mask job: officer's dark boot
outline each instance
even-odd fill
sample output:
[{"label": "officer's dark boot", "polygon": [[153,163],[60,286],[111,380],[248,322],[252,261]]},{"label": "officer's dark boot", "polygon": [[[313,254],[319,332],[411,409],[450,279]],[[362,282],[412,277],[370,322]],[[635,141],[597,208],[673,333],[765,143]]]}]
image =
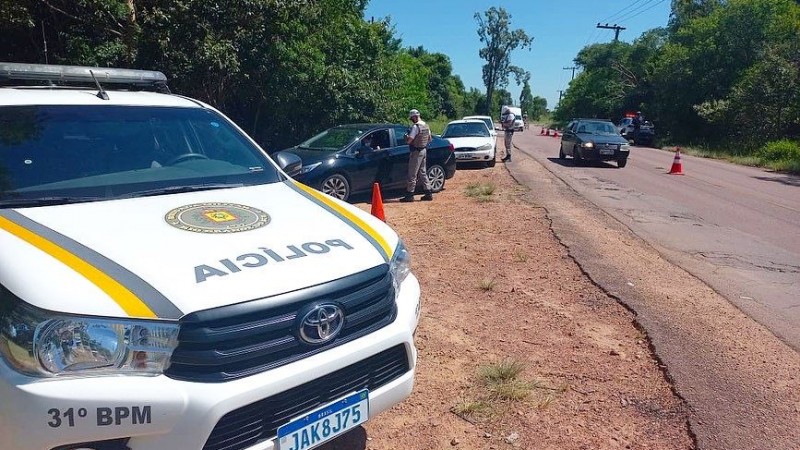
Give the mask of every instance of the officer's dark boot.
[{"label": "officer's dark boot", "polygon": [[399,200],[401,202],[413,202],[414,200],[414,195],[411,193],[407,193],[404,197]]},{"label": "officer's dark boot", "polygon": [[433,196],[431,191],[426,191],[424,195],[421,198],[422,201],[431,201],[433,200]]}]

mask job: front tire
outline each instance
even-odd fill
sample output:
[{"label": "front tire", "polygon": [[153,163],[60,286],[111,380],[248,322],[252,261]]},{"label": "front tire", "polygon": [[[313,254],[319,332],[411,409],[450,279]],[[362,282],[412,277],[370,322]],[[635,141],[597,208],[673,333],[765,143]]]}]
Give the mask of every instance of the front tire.
[{"label": "front tire", "polygon": [[617,160],[617,167],[619,168],[623,168],[626,166],[627,162],[627,158],[622,158]]},{"label": "front tire", "polygon": [[563,146],[560,145],[559,150],[559,154],[558,158],[561,160],[565,159],[566,157],[566,155],[563,150]]},{"label": "front tire", "polygon": [[574,149],[573,147],[573,155],[572,153],[573,158],[573,162],[574,166],[582,166],[584,162],[582,156],[576,146]]},{"label": "front tire", "polygon": [[486,163],[486,167],[490,168],[495,167],[496,163],[496,154],[497,153],[493,154],[491,159]]},{"label": "front tire", "polygon": [[445,181],[446,177],[445,170],[441,165],[435,164],[428,167],[427,172],[427,176],[430,183],[431,189],[433,193],[439,192],[444,189]]},{"label": "front tire", "polygon": [[349,200],[350,192],[350,187],[348,179],[340,174],[333,174],[326,178],[321,184],[320,191],[335,198],[345,201]]}]

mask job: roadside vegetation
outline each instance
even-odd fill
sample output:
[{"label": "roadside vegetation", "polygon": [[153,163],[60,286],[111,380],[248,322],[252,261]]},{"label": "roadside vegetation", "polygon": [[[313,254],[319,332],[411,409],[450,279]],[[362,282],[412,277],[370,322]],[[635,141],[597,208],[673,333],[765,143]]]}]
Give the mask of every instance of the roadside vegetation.
[{"label": "roadside vegetation", "polygon": [[546,408],[569,388],[565,386],[551,386],[546,382],[540,379],[526,379],[522,376],[526,368],[524,362],[511,358],[484,364],[477,369],[476,381],[467,394],[460,399],[451,409],[453,413],[470,422],[478,422],[492,420],[504,414],[515,405],[521,403],[537,408]]}]

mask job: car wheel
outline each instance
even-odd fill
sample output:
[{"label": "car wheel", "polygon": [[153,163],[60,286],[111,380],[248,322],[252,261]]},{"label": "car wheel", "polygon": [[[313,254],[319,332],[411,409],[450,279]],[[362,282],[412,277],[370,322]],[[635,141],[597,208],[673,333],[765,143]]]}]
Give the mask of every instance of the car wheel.
[{"label": "car wheel", "polygon": [[342,174],[334,174],[324,179],[321,184],[320,191],[335,198],[345,201],[347,201],[350,195],[350,186],[348,181]]},{"label": "car wheel", "polygon": [[574,149],[573,147],[573,163],[575,166],[579,166],[583,165],[583,160],[582,156],[576,146]]},{"label": "car wheel", "polygon": [[626,166],[627,162],[627,158],[622,158],[617,160],[617,167],[619,168],[623,168]]},{"label": "car wheel", "polygon": [[439,165],[431,165],[427,170],[427,176],[431,186],[431,188],[434,193],[443,190],[445,182],[445,171],[443,167]]},{"label": "car wheel", "polygon": [[496,154],[493,154],[491,158],[486,164],[486,167],[492,168],[490,167],[495,167],[496,163]]},{"label": "car wheel", "polygon": [[558,158],[563,160],[564,159],[566,158],[566,155],[563,150],[563,146],[560,145],[559,150],[559,154]]}]

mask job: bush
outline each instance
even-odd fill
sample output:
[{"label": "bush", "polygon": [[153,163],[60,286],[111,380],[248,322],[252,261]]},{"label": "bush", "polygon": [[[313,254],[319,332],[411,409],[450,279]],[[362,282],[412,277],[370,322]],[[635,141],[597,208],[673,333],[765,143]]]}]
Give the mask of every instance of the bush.
[{"label": "bush", "polygon": [[800,143],[786,139],[782,139],[782,140],[770,142],[759,150],[758,155],[765,163],[772,162],[789,162],[795,160],[800,160]]}]

